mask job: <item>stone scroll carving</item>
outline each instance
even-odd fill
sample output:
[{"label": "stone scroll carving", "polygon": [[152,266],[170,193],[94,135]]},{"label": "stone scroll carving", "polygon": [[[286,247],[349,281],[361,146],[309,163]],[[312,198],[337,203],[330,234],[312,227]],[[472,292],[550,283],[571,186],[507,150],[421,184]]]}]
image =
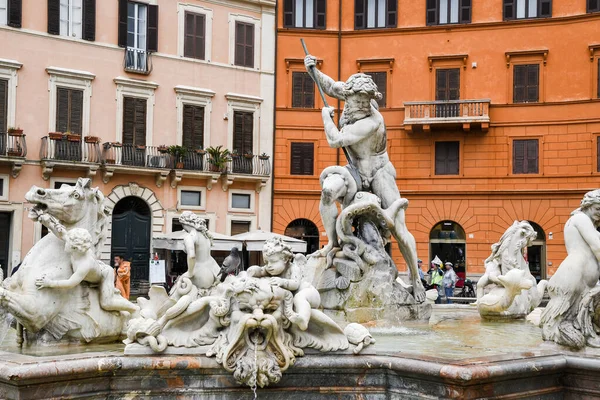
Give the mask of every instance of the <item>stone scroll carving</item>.
[{"label": "stone scroll carving", "polygon": [[58,189],[45,189],[33,186],[26,195],[27,201],[33,205],[29,213],[30,218],[48,227],[49,233],[34,245],[25,257],[19,269],[11,277],[3,280],[0,290],[0,303],[3,312],[12,314],[25,329],[27,341],[31,344],[59,341],[79,341],[83,342],[119,340],[130,316],[138,311],[138,307],[123,298],[114,286],[114,273],[112,267],[99,260],[100,248],[104,240],[109,213],[104,204],[104,195],[96,188],[92,189],[90,179],[79,178],[75,186],[65,185]]},{"label": "stone scroll carving", "polygon": [[[540,304],[548,281],[543,280],[538,283],[531,273],[527,262],[522,255],[537,235],[531,225],[526,221],[515,221],[512,226],[507,229],[498,242],[492,245],[492,253],[485,261],[485,273],[479,280],[477,284],[477,307],[482,318],[493,319],[510,319],[523,318]],[[490,292],[484,295],[485,287],[491,287]]]}]

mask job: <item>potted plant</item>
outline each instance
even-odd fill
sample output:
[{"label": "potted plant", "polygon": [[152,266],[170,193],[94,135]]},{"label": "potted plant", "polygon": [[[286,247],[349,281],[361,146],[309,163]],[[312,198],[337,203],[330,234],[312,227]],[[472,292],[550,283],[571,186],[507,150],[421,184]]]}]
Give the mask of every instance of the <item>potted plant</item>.
[{"label": "potted plant", "polygon": [[237,149],[235,149],[228,155],[232,156],[230,157],[236,159],[240,157],[240,154],[239,154]]},{"label": "potted plant", "polygon": [[202,155],[206,154],[206,150],[202,148],[197,149],[195,150],[196,154]]},{"label": "potted plant", "polygon": [[9,127],[8,130],[8,134],[11,136],[23,136],[23,129],[22,129],[19,127]]},{"label": "potted plant", "polygon": [[109,147],[111,146],[113,147],[120,148],[122,147],[122,143],[118,142],[109,142],[111,143],[107,143]]},{"label": "potted plant", "polygon": [[244,156],[247,159],[252,159],[253,157],[253,153],[250,151],[249,151],[245,153]]},{"label": "potted plant", "polygon": [[50,140],[62,140],[64,136],[62,132],[49,132],[48,135]]},{"label": "potted plant", "polygon": [[169,150],[167,146],[165,145],[161,145],[156,149],[160,152],[159,153],[165,154],[168,153]]},{"label": "potted plant", "polygon": [[96,144],[100,142],[100,138],[95,136],[86,136],[84,139],[85,143],[87,143]]},{"label": "potted plant", "polygon": [[211,170],[217,172],[226,172],[226,167],[232,153],[227,149],[223,149],[222,146],[213,147],[211,146],[206,149],[209,156],[209,162],[211,166]]},{"label": "potted plant", "polygon": [[173,145],[168,148],[169,153],[173,156],[175,163],[175,168],[180,169],[184,168],[184,164],[183,160],[187,153],[187,148],[183,146],[177,145]]},{"label": "potted plant", "polygon": [[66,136],[67,134],[67,140],[71,142],[80,142],[81,140],[81,135],[79,134],[72,133],[68,131],[67,130]]},{"label": "potted plant", "polygon": [[264,160],[268,160],[270,156],[263,152],[263,153],[259,155],[259,159]]}]

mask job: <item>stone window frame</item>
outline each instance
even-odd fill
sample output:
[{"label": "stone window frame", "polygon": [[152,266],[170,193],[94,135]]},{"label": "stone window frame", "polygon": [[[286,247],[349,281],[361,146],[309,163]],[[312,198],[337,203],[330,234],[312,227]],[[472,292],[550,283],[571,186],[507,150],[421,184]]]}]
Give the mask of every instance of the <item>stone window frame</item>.
[{"label": "stone window frame", "polygon": [[436,97],[437,84],[436,79],[438,69],[459,69],[460,73],[459,78],[460,82],[459,87],[459,99],[469,99],[466,89],[466,82],[467,78],[466,69],[468,54],[457,54],[455,55],[450,55],[428,56],[428,62],[430,74],[430,88],[429,92],[431,101],[435,101]]},{"label": "stone window frame", "polygon": [[[200,5],[187,3],[177,3],[178,23],[178,55],[187,60],[194,60],[200,62],[211,62],[212,56],[212,34],[213,14],[213,10]],[[205,16],[205,55],[204,60],[184,56],[185,34],[185,16],[186,12]]]},{"label": "stone window frame", "polygon": [[183,113],[184,105],[188,104],[189,105],[200,106],[204,108],[204,117],[203,148],[211,143],[210,128],[210,118],[212,111],[212,99],[216,93],[209,89],[192,87],[190,86],[179,85],[174,88],[176,95],[177,124],[176,143],[178,145],[182,145],[183,141]]},{"label": "stone window frame", "polygon": [[49,180],[49,189],[54,189],[56,183],[58,182],[70,184],[74,185],[76,184],[78,180],[77,178],[57,177],[51,177]]},{"label": "stone window frame", "polygon": [[[246,15],[233,13],[229,13],[228,17],[229,31],[229,64],[234,67],[237,68],[254,71],[261,69],[261,62],[260,64],[261,56],[261,20],[257,18]],[[249,67],[235,65],[235,34],[236,22],[240,22],[254,25],[254,67]]]},{"label": "stone window frame", "polygon": [[56,67],[46,67],[46,71],[49,75],[48,89],[49,97],[49,113],[48,132],[52,132],[56,131],[57,95],[58,87],[79,90],[83,90],[82,109],[82,129],[81,136],[83,138],[89,135],[90,129],[91,100],[92,94],[92,82],[95,78],[95,74],[85,71],[74,70]]},{"label": "stone window frame", "polygon": [[600,43],[592,44],[588,46],[590,57],[591,67],[590,71],[591,77],[590,82],[590,99],[600,99]]},{"label": "stone window frame", "polygon": [[[507,84],[506,103],[525,106],[542,103],[546,102],[546,94],[545,81],[547,58],[550,50],[544,49],[538,50],[510,51],[505,53],[507,72]],[[520,103],[513,103],[514,85],[514,65],[539,64],[538,89],[538,102]]]},{"label": "stone window frame", "polygon": [[[230,189],[228,196],[228,206],[227,208],[229,212],[234,212],[249,213],[254,214],[256,209],[256,191],[247,189]],[[245,195],[250,194],[250,208],[246,209],[247,208],[234,208],[232,205],[233,194],[241,194]]]},{"label": "stone window frame", "polygon": [[[464,177],[465,172],[464,163],[465,159],[464,152],[464,137],[455,138],[457,137],[437,137],[432,139],[431,151],[430,176],[439,179],[449,179],[453,178]],[[437,175],[435,167],[436,161],[436,142],[459,142],[458,149],[458,155],[459,159],[458,166],[458,174],[443,174]]]},{"label": "stone window frame", "polygon": [[249,112],[253,112],[253,154],[260,154],[259,150],[260,134],[260,107],[263,101],[263,99],[259,97],[233,93],[227,93],[225,96],[227,100],[227,112],[224,118],[228,120],[227,137],[227,148],[232,149],[233,147],[234,125],[235,125],[234,116],[234,111]]},{"label": "stone window frame", "polygon": [[[179,209],[188,210],[197,210],[204,211],[206,210],[207,196],[207,191],[206,187],[194,186],[177,186],[177,207],[179,211]],[[197,206],[183,205],[181,201],[181,191],[186,191],[201,192],[201,205]]]},{"label": "stone window frame", "polygon": [[[286,58],[285,60],[286,70],[286,86],[287,84],[285,99],[285,107],[292,109],[295,111],[310,110],[321,109],[324,105],[315,84],[314,97],[315,95],[314,104],[314,108],[306,108],[292,107],[293,87],[293,72],[307,72],[304,66],[304,59],[300,58]],[[322,69],[323,59],[317,59],[316,64],[316,68],[320,70]]]},{"label": "stone window frame", "polygon": [[0,79],[8,80],[7,95],[7,127],[12,127],[17,126],[16,119],[16,103],[17,97],[18,75],[18,71],[22,66],[23,64],[14,60],[4,59],[0,59]]},{"label": "stone window frame", "polygon": [[257,219],[256,215],[238,215],[226,214],[226,235],[231,236],[231,223],[235,221],[250,222],[250,231],[257,230]]},{"label": "stone window frame", "polygon": [[0,174],[0,178],[2,181],[1,186],[2,184],[2,195],[0,195],[0,201],[8,201],[9,199],[9,181],[10,175],[8,174]]},{"label": "stone window frame", "polygon": [[123,139],[123,127],[124,97],[132,97],[147,99],[146,120],[146,146],[151,146],[153,137],[153,123],[155,100],[155,91],[159,85],[155,82],[132,79],[124,77],[118,77],[113,80],[116,85],[116,97],[117,107],[115,140],[122,143]]}]

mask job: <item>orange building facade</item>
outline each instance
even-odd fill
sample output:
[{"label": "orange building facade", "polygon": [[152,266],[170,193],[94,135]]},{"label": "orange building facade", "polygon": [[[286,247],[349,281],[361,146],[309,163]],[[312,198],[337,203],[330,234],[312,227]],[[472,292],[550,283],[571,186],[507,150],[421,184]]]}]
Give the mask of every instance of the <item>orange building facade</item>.
[{"label": "orange building facade", "polygon": [[[419,257],[426,263],[436,255],[457,264],[460,271],[475,277],[484,273],[484,259],[490,255],[490,247],[515,220],[530,220],[539,237],[527,254],[533,274],[542,279],[551,276],[566,255],[562,227],[586,191],[600,187],[600,95],[599,91],[600,27],[599,2],[592,0],[514,0],[475,2],[468,0],[313,0],[278,1],[276,68],[276,119],[274,172],[273,231],[306,237],[314,242],[313,247],[324,245],[327,240],[319,213],[319,174],[326,166],[345,163],[344,154],[327,146],[320,112],[323,102],[314,86],[305,80],[301,37],[311,53],[318,58],[318,69],[338,81],[358,72],[371,73],[386,98],[379,108],[387,124],[388,152],[397,172],[397,186],[410,203],[406,213],[407,226],[416,238]],[[396,244],[392,244],[392,256],[400,271],[407,270]],[[343,103],[327,98],[339,116]]]}]

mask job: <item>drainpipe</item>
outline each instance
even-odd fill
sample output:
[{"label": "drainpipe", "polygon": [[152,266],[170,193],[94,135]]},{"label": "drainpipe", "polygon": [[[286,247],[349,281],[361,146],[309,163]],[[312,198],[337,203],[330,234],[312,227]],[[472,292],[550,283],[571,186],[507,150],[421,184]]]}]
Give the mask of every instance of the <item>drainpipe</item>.
[{"label": "drainpipe", "polygon": [[277,59],[278,49],[277,43],[278,41],[278,26],[279,16],[278,12],[279,6],[279,2],[275,2],[275,14],[276,18],[274,26],[275,41],[274,44],[275,49],[274,54],[275,63],[274,66],[274,85],[273,110],[272,153],[271,184],[272,188],[271,193],[271,222],[270,231],[274,230],[273,229],[274,213],[274,196],[275,186],[274,182],[275,178],[275,167],[274,169],[276,142],[275,144],[276,136],[276,118],[277,80],[277,65],[278,57]]},{"label": "drainpipe", "polygon": [[[338,50],[337,65],[338,69],[337,74],[337,81],[341,81],[341,43],[342,35],[341,37],[342,29],[342,0],[338,0]],[[337,98],[337,123],[339,128],[339,124],[341,113],[341,101]],[[336,148],[336,164],[340,166],[340,148]]]}]

